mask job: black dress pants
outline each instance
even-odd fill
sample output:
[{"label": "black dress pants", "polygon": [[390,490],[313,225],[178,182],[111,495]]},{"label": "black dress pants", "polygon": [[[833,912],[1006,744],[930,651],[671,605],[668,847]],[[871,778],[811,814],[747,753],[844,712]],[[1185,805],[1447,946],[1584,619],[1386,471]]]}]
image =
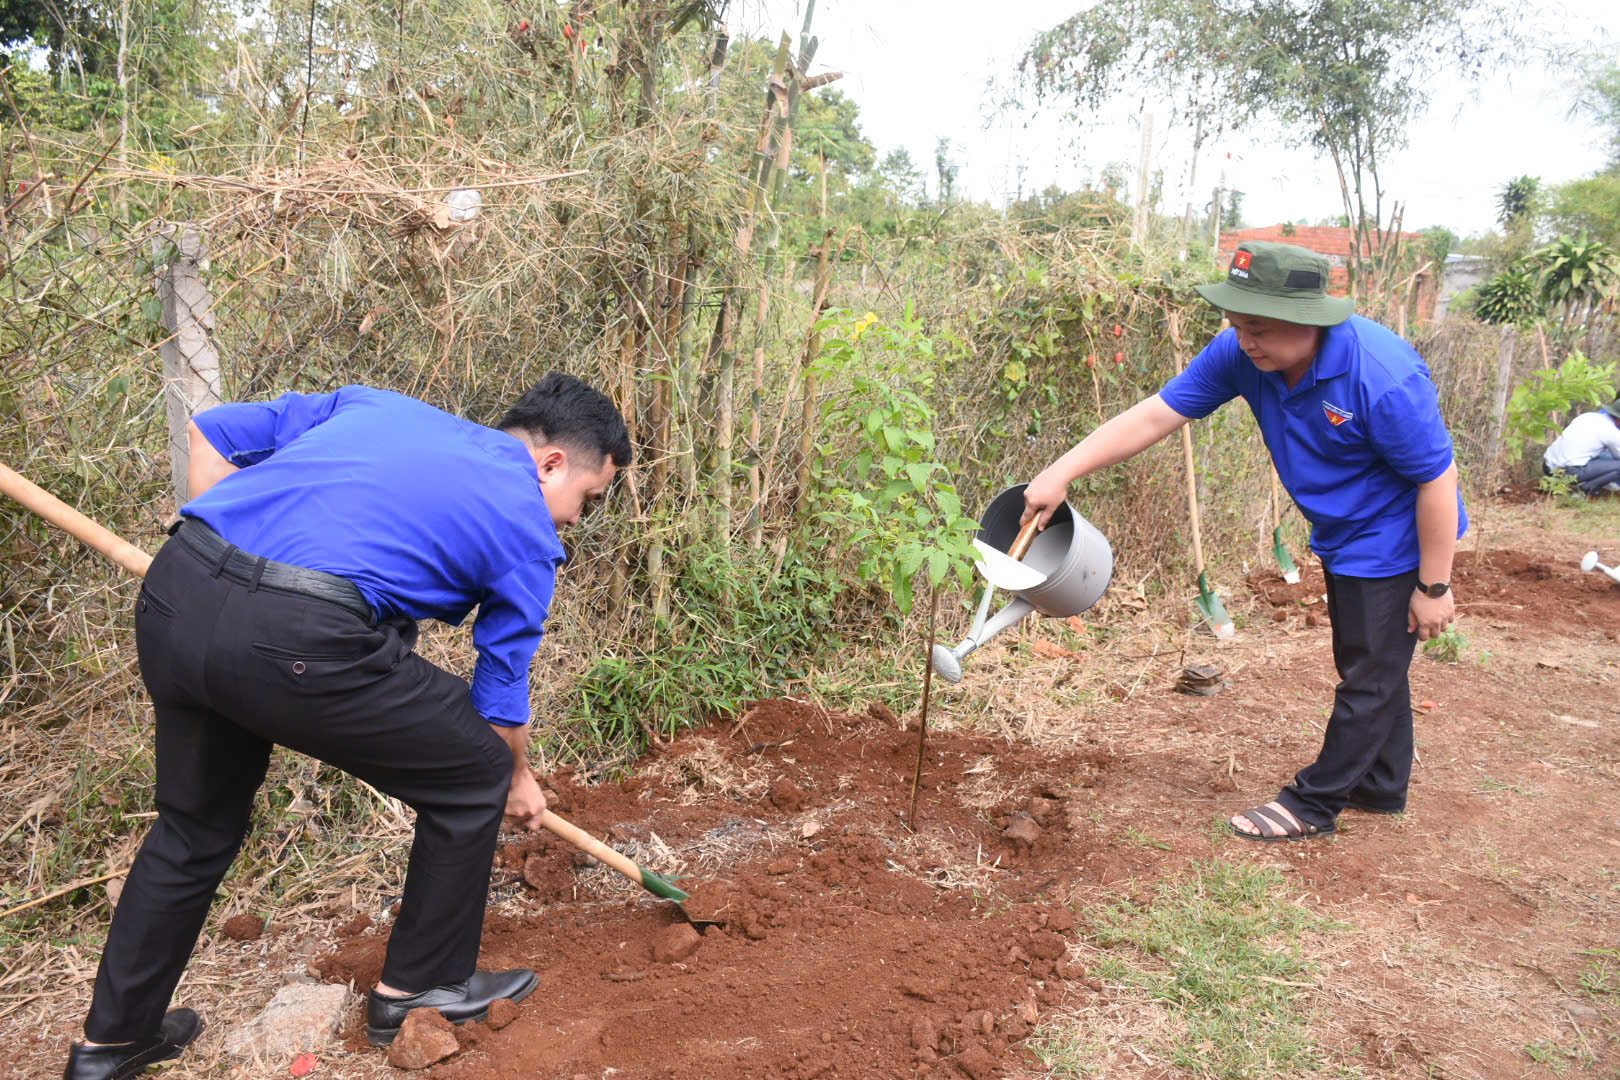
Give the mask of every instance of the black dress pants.
[{"label": "black dress pants", "polygon": [[218,887],[242,843],[273,744],[284,745],[357,776],[416,810],[415,834],[402,899],[383,970],[383,981],[408,993],[468,978],[475,970],[490,870],[512,772],[511,751],[470,704],[468,684],[414,655],[415,625],[406,619],[370,623],[335,603],[231,580],[179,538],[172,538],[155,558],[137,603],[136,631],[140,668],[156,714],[156,823],[134,859],[110,927],[84,1031],[91,1042],[124,1042],[156,1033]]},{"label": "black dress pants", "polygon": [[1335,665],[1341,678],[1318,759],[1297,774],[1293,784],[1283,789],[1278,801],[1302,822],[1324,828],[1332,826],[1339,812],[1349,803],[1378,810],[1397,811],[1405,808],[1413,754],[1413,717],[1410,698],[1409,669],[1417,637],[1407,629],[1410,602],[1418,581],[1417,571],[1386,578],[1349,577],[1324,571]]}]

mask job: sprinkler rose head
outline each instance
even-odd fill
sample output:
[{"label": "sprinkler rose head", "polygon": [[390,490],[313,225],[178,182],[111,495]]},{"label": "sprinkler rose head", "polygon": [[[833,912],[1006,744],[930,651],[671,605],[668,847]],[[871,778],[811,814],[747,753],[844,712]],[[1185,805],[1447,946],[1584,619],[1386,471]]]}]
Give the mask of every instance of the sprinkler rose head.
[{"label": "sprinkler rose head", "polygon": [[950,683],[959,683],[964,675],[959,659],[952,650],[943,645],[936,644],[932,652],[932,666],[936,674]]},{"label": "sprinkler rose head", "polygon": [[1583,572],[1589,572],[1596,568],[1599,558],[1598,552],[1594,550],[1587,553],[1581,560],[1580,567]]}]

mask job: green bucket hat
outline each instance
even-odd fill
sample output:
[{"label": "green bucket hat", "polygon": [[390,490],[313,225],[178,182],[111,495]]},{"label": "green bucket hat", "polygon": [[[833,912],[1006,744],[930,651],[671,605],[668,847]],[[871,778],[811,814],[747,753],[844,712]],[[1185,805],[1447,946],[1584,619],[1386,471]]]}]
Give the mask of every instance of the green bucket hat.
[{"label": "green bucket hat", "polygon": [[1603,406],[1602,410],[1620,422],[1620,398],[1617,398],[1608,404]]},{"label": "green bucket hat", "polygon": [[1326,291],[1331,276],[1327,258],[1300,246],[1255,241],[1240,244],[1231,261],[1226,279],[1222,283],[1194,286],[1200,296],[1215,307],[1234,313],[1268,317],[1296,324],[1315,326],[1332,326],[1343,322],[1353,313],[1354,303],[1350,298],[1328,296]]}]

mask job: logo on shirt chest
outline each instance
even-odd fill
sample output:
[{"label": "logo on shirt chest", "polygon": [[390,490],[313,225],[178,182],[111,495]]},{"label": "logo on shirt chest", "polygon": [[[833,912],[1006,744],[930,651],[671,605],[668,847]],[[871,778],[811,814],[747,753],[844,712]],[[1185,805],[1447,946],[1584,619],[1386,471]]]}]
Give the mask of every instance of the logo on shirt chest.
[{"label": "logo on shirt chest", "polygon": [[1354,414],[1324,400],[1322,406],[1328,423],[1335,428],[1352,419]]}]

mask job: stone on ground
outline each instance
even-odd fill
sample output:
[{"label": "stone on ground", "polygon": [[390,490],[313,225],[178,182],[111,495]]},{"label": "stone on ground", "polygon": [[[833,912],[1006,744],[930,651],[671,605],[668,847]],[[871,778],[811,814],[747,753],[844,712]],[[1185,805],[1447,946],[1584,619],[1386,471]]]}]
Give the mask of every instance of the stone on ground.
[{"label": "stone on ground", "polygon": [[350,995],[346,987],[340,985],[293,983],[281,987],[266,1007],[256,1016],[227,1034],[225,1044],[226,1052],[233,1058],[287,1059],[302,1053],[317,1050],[330,1042],[340,1028]]}]

